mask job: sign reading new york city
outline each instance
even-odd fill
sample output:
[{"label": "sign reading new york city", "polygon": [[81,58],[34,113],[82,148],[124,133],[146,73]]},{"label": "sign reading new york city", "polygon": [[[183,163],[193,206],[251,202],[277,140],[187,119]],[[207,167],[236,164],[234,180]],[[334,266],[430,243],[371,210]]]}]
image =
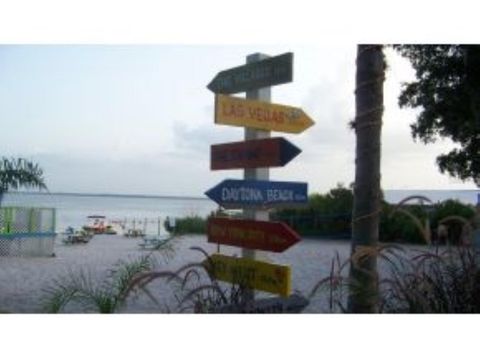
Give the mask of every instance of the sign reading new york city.
[{"label": "sign reading new york city", "polygon": [[242,285],[247,287],[278,294],[284,296],[288,296],[291,292],[291,271],[290,267],[282,265],[268,263],[266,262],[234,257],[218,254],[213,254],[206,260],[203,263],[205,267],[215,279]]},{"label": "sign reading new york city", "polygon": [[284,207],[300,206],[306,204],[308,200],[308,183],[252,180],[238,180],[226,179],[205,193],[208,197],[223,207],[228,209],[251,208],[261,208]]},{"label": "sign reading new york city", "polygon": [[289,162],[301,152],[300,149],[287,140],[281,137],[269,138],[213,145],[211,147],[211,170],[235,169],[242,168],[277,167],[281,167]]},{"label": "sign reading new york city", "polygon": [[207,225],[208,242],[245,248],[277,252],[282,252],[289,248],[300,241],[300,236],[286,224],[282,222],[274,222],[251,220],[223,218],[209,218]]},{"label": "sign reading new york city", "polygon": [[215,123],[219,124],[235,126],[248,127],[262,130],[275,131],[290,133],[301,133],[314,124],[313,120],[299,108],[259,101],[240,98],[217,94],[215,98]]},{"label": "sign reading new york city", "polygon": [[269,86],[291,82],[293,77],[293,53],[286,53],[281,55],[269,58],[219,72],[212,81],[208,84],[207,88],[215,93],[228,94],[243,92]]}]

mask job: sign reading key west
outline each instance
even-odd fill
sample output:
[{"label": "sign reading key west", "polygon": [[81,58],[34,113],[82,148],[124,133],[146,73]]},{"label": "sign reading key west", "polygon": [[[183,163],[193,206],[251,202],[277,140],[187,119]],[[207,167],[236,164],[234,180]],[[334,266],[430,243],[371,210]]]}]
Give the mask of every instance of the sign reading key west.
[{"label": "sign reading key west", "polygon": [[215,123],[219,124],[254,128],[264,130],[291,133],[300,133],[314,124],[313,120],[300,108],[241,98],[218,94],[215,96]]},{"label": "sign reading key west", "polygon": [[289,162],[302,151],[287,140],[281,137],[270,138],[251,140],[246,141],[211,145],[211,170],[235,169],[242,168],[276,167],[283,166]]},{"label": "sign reading key west", "polygon": [[215,93],[229,94],[243,92],[268,86],[276,85],[291,82],[293,77],[293,52],[280,55],[233,68],[219,72],[212,81],[208,84],[207,88]]},{"label": "sign reading key west", "polygon": [[209,218],[207,225],[208,242],[246,248],[277,252],[282,252],[290,247],[300,241],[300,236],[286,224],[282,222],[274,222],[251,220],[223,218]]},{"label": "sign reading key west", "polygon": [[248,287],[277,294],[284,296],[288,296],[291,291],[291,269],[287,266],[275,264],[243,258],[239,258],[218,254],[213,254],[206,260],[203,263],[212,276],[216,279],[242,285]]},{"label": "sign reading key west", "polygon": [[306,204],[308,200],[308,183],[294,182],[265,181],[257,180],[240,180],[226,179],[205,193],[208,197],[223,207],[228,209],[251,208],[263,208],[300,206]]}]

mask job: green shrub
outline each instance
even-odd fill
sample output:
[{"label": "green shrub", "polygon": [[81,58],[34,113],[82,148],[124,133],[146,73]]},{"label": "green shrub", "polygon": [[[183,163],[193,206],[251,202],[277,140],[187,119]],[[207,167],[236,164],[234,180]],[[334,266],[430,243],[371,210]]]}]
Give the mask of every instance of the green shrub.
[{"label": "green shrub", "polygon": [[164,225],[168,232],[173,232],[176,234],[206,234],[207,227],[206,224],[206,219],[198,216],[189,216],[181,218],[176,218],[175,229],[170,228],[166,221]]},{"label": "green shrub", "polygon": [[[455,200],[448,200],[441,203],[436,204],[432,213],[431,218],[431,225],[433,230],[436,230],[438,226],[440,221],[450,216],[458,216],[463,218],[467,220],[471,220],[475,214],[475,211],[473,207],[465,205]],[[463,225],[458,222],[453,221],[445,223],[448,228],[448,237],[450,242],[454,244],[459,244],[461,240],[462,231]]]},{"label": "green shrub", "polygon": [[[416,223],[408,216],[398,210],[396,212],[394,206],[384,202],[382,209],[380,220],[380,225],[379,236],[381,241],[390,243],[393,242],[406,243],[425,244],[426,241],[421,231]],[[421,205],[404,205],[401,209],[408,212],[418,219],[423,227],[425,226],[427,217],[428,216],[426,210]]]},{"label": "green shrub", "polygon": [[310,195],[306,206],[301,208],[276,210],[271,213],[271,219],[285,222],[302,236],[344,237],[349,238],[351,233],[351,217],[353,202],[353,193],[352,189],[345,188],[342,184],[338,184],[337,187],[331,190],[326,194],[315,193]]}]

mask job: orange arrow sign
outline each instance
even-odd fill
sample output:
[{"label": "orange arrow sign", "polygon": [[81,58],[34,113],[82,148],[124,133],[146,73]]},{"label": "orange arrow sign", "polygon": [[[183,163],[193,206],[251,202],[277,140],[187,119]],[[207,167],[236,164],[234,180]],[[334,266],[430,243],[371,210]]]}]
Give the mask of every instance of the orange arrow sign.
[{"label": "orange arrow sign", "polygon": [[215,98],[215,123],[219,124],[237,126],[247,127],[264,130],[292,133],[300,133],[314,124],[313,120],[299,108],[259,101],[240,98],[217,94]]}]

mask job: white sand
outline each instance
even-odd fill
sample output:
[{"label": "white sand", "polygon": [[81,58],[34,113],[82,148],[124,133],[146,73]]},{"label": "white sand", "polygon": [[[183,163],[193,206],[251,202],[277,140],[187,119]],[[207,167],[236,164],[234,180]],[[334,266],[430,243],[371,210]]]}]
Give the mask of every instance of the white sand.
[{"label": "white sand", "polygon": [[[18,313],[33,313],[42,312],[40,301],[45,294],[43,290],[56,278],[67,275],[71,272],[88,271],[96,281],[104,279],[108,271],[120,260],[134,259],[149,253],[138,246],[141,240],[117,236],[97,235],[87,244],[65,245],[57,240],[55,251],[56,257],[46,258],[18,258],[0,257],[0,311]],[[317,281],[329,274],[332,258],[337,250],[343,260],[348,257],[350,246],[347,241],[304,240],[283,253],[258,252],[258,258],[292,266],[292,278],[293,290],[298,290],[306,295]],[[201,254],[188,248],[198,245],[210,253],[216,252],[216,245],[208,244],[205,236],[183,236],[174,240],[175,253],[170,261],[157,254],[156,270],[176,270],[188,262],[199,261],[204,258]],[[160,303],[161,308],[145,296],[132,297],[121,312],[131,313],[144,312],[178,312],[175,307],[179,304],[174,298],[172,286],[166,285],[163,280],[157,280],[148,287],[151,292]],[[313,297],[305,312],[326,312],[328,307],[324,296]],[[221,254],[239,254],[240,250],[234,247],[221,246]],[[73,308],[69,312],[82,312],[82,310]]]}]

